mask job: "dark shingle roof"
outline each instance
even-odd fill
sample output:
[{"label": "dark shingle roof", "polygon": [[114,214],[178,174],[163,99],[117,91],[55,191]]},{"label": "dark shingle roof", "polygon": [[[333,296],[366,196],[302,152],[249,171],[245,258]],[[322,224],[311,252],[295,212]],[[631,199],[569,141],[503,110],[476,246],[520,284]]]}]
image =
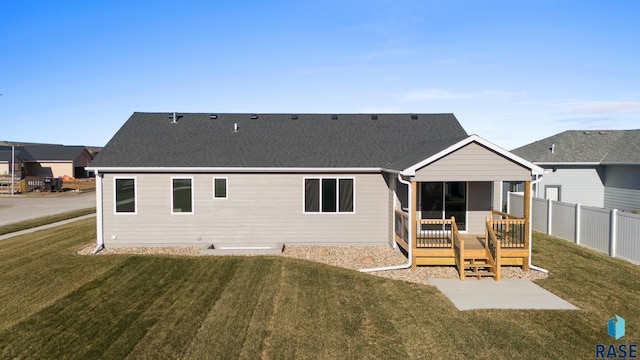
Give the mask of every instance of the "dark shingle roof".
[{"label": "dark shingle roof", "polygon": [[[535,163],[599,163],[603,164],[612,163],[640,163],[640,130],[604,130],[596,131],[573,130],[563,132],[521,147],[511,151],[516,155]],[[550,149],[554,147],[553,153]]]},{"label": "dark shingle roof", "polygon": [[[21,159],[25,161],[33,160],[30,154],[26,152],[24,148],[20,146],[15,146],[14,151],[15,156],[17,162],[17,159]],[[0,161],[11,161],[12,150],[12,146],[6,146],[0,145]]]},{"label": "dark shingle roof", "polygon": [[25,145],[21,147],[31,156],[30,161],[74,161],[82,152],[86,150],[86,147],[82,146],[49,145]]},{"label": "dark shingle roof", "polygon": [[[132,115],[92,163],[92,167],[327,167],[388,167],[399,161],[401,165],[410,163],[413,158],[421,160],[447,147],[452,139],[461,139],[468,136],[453,114],[420,114],[412,116],[408,114],[381,114],[374,120],[372,114],[338,114],[336,120],[329,114],[216,114],[215,118],[207,113],[179,113],[177,123],[172,123],[171,113],[137,113]],[[234,132],[234,124],[238,124],[238,131]],[[443,143],[434,148],[434,142]]]},{"label": "dark shingle roof", "polygon": [[0,161],[11,161],[12,150],[5,150],[0,148]]}]

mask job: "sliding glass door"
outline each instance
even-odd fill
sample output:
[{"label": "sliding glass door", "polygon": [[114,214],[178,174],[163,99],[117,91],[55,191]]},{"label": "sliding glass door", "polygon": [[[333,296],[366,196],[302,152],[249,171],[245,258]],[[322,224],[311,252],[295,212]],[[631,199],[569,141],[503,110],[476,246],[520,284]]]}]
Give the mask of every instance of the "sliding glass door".
[{"label": "sliding glass door", "polygon": [[[422,182],[420,188],[420,204],[419,206],[421,219],[448,219],[454,216],[459,230],[466,231],[467,195],[467,182]],[[442,229],[433,227],[438,225],[423,225],[422,230],[440,230]]]}]

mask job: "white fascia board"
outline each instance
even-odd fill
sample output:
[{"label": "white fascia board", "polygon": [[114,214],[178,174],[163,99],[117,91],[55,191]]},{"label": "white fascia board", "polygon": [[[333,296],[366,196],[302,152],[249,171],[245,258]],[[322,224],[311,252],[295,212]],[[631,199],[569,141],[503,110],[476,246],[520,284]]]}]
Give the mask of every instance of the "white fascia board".
[{"label": "white fascia board", "polygon": [[540,175],[544,174],[543,168],[520,157],[474,134],[454,144],[432,156],[408,168],[401,172],[404,175],[413,176],[415,175],[415,171],[467,145],[473,142],[475,142],[527,168],[531,169],[532,175]]},{"label": "white fascia board", "polygon": [[328,173],[364,173],[381,172],[382,168],[332,168],[330,167],[326,168],[276,167],[85,167],[89,171],[98,171],[102,173],[108,172],[129,173],[143,173],[147,172],[172,173],[251,173],[255,172],[268,173],[315,173],[319,172]]},{"label": "white fascia board", "polygon": [[599,162],[534,162],[534,164],[535,164],[542,167],[549,166],[591,166],[606,165]]}]

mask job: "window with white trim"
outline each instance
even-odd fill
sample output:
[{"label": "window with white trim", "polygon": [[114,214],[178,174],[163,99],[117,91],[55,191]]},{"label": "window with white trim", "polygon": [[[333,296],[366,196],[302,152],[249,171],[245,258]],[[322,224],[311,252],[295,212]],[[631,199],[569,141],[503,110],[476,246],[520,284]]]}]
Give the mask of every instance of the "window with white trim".
[{"label": "window with white trim", "polygon": [[227,180],[229,180],[225,177],[218,177],[214,178],[214,198],[219,199],[225,199],[228,197],[227,190]]},{"label": "window with white trim", "polygon": [[193,178],[172,178],[172,213],[193,213],[193,190],[192,186],[193,182]]},{"label": "window with white trim", "polygon": [[125,213],[134,214],[137,212],[136,203],[135,178],[114,178],[114,186],[115,208],[115,213]]},{"label": "window with white trim", "polygon": [[354,213],[354,178],[304,178],[304,213]]}]

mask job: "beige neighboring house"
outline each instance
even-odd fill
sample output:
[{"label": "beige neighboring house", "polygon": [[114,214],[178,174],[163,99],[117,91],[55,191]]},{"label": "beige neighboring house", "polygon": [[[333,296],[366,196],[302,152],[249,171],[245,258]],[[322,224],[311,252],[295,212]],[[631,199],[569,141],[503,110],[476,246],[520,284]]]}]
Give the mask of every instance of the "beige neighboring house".
[{"label": "beige neighboring house", "polygon": [[518,179],[529,188],[533,176],[539,176],[543,169],[475,135],[468,135],[453,114],[292,114],[140,113],[136,112],[117,132],[88,168],[96,173],[97,251],[104,247],[159,246],[197,246],[203,248],[222,249],[229,245],[239,248],[261,248],[284,242],[285,246],[308,245],[387,245],[404,248],[411,265],[456,265],[462,279],[471,270],[475,276],[492,276],[498,280],[501,265],[528,266],[530,257],[529,196],[525,197],[524,218],[520,219],[492,210],[500,208],[501,181]]},{"label": "beige neighboring house", "polygon": [[24,165],[24,155],[21,148],[17,146],[12,150],[11,144],[7,146],[0,143],[0,177],[7,177],[11,176],[12,172],[11,168],[12,162],[12,155],[14,158],[13,162],[14,168],[13,175],[19,180],[22,174],[21,171]]},{"label": "beige neighboring house", "polygon": [[86,177],[85,167],[89,165],[92,159],[92,156],[85,146],[46,145],[26,145],[22,148],[28,153],[30,157],[24,161],[26,174],[42,177],[63,177],[65,176],[78,178],[82,178]]},{"label": "beige neighboring house", "polygon": [[[71,146],[52,144],[17,144],[14,146],[15,166],[15,176],[20,179],[26,176],[49,177],[62,177],[66,176],[70,177],[81,178],[86,177],[85,167],[89,165],[93,157],[85,146]],[[0,175],[11,175],[11,160],[12,148],[10,143],[3,142],[9,145],[0,145]]]}]

